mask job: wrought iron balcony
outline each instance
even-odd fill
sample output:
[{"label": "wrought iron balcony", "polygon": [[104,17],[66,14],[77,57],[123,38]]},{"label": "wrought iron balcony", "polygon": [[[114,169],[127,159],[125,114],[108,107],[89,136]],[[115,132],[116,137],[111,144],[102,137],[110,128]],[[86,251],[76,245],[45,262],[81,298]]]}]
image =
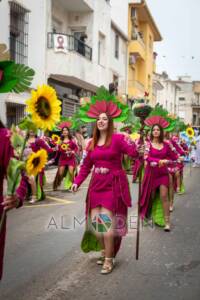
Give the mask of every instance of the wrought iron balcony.
[{"label": "wrought iron balcony", "polygon": [[72,35],[70,35],[62,33],[57,33],[49,32],[47,38],[47,47],[50,49],[54,48],[55,49],[56,49],[55,38],[60,38],[61,43],[61,47],[62,45],[64,51],[74,51],[85,57],[87,59],[91,61],[92,59],[92,48],[90,47],[82,41],[76,38]]},{"label": "wrought iron balcony", "polygon": [[198,100],[192,100],[192,107],[195,108],[200,108],[200,101]]}]

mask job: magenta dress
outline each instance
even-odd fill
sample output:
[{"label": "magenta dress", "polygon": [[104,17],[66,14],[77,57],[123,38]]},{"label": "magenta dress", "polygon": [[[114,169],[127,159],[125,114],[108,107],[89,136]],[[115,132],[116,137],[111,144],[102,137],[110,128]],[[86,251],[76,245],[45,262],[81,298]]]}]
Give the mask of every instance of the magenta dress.
[{"label": "magenta dress", "polygon": [[[184,150],[181,146],[179,142],[179,139],[177,138],[173,138],[172,137],[171,142],[174,148],[179,156],[185,156],[186,154]],[[181,162],[176,164],[177,170],[181,172],[182,175],[182,173],[184,168],[184,164],[185,163]]]},{"label": "magenta dress", "polygon": [[[86,216],[89,209],[91,209],[100,206],[112,211],[114,216],[119,216],[126,220],[127,216],[127,208],[131,206],[131,197],[129,189],[129,186],[126,174],[122,167],[122,160],[123,154],[127,154],[129,156],[134,158],[138,156],[135,143],[131,141],[128,137],[122,134],[113,134],[110,146],[95,146],[93,151],[89,150],[77,177],[75,178],[74,183],[80,186],[82,182],[86,179],[92,168],[93,170],[86,201]],[[117,235],[125,235],[127,230],[124,225],[122,229],[117,231]]]},{"label": "magenta dress", "polygon": [[[6,172],[8,164],[10,159],[13,155],[13,150],[10,141],[9,136],[9,132],[8,130],[4,128],[0,128],[0,135],[1,139],[0,148],[0,218],[2,215],[3,211],[3,207],[1,204],[3,201],[3,180],[6,175]],[[2,232],[0,234],[0,279],[1,281],[3,270],[3,260],[5,244],[6,230],[6,223],[5,221]],[[20,201],[19,207],[21,206],[25,197],[26,193],[26,182],[24,177],[23,176],[20,184],[17,190],[17,194]]]},{"label": "magenta dress", "polygon": [[150,198],[153,191],[154,191],[162,185],[169,187],[169,175],[168,166],[159,167],[158,164],[160,160],[167,160],[169,161],[168,165],[173,164],[175,160],[176,161],[178,157],[176,152],[172,149],[168,143],[164,142],[163,145],[163,149],[159,150],[153,147],[151,143],[150,143],[145,156],[146,164],[146,166],[143,180],[142,185],[142,191],[140,201],[140,209],[141,217],[143,218],[147,215],[149,206],[150,204]]},{"label": "magenta dress", "polygon": [[[60,144],[59,146],[59,150],[58,150],[60,154],[59,161],[59,166],[70,166],[75,167],[76,165],[75,153],[74,155],[73,153],[69,155],[64,151],[62,149]],[[66,144],[68,147],[68,149],[73,151],[76,152],[78,151],[78,147],[76,143],[72,140],[70,140],[66,143],[63,142],[62,144]]]}]

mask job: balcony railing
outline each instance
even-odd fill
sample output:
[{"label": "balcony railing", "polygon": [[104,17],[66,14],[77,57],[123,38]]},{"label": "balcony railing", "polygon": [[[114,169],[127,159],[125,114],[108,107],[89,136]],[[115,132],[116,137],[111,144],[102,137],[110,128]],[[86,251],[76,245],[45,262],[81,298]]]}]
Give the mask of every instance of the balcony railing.
[{"label": "balcony railing", "polygon": [[200,101],[198,100],[192,100],[192,107],[196,107],[200,108]]},{"label": "balcony railing", "polygon": [[144,40],[141,36],[139,32],[135,32],[132,34],[132,38],[130,38],[134,41],[137,41],[141,44],[144,49],[145,47],[145,45]]},{"label": "balcony railing", "polygon": [[85,57],[87,59],[91,61],[92,59],[92,48],[90,47],[82,41],[76,38],[72,35],[65,34],[61,33],[55,33],[49,32],[47,38],[47,47],[50,49],[55,48],[54,38],[55,34],[56,36],[59,35],[65,37],[65,38],[67,42],[65,48],[65,50],[72,51],[74,51]]}]

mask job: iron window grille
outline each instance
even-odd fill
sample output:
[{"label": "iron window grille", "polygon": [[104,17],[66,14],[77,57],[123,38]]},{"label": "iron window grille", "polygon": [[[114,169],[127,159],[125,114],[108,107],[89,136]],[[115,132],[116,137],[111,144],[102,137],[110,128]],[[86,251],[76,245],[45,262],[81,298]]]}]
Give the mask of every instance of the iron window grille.
[{"label": "iron window grille", "polygon": [[25,105],[21,104],[11,103],[7,103],[6,106],[7,123],[7,127],[10,128],[12,125],[13,124],[17,125],[25,116]]},{"label": "iron window grille", "polygon": [[27,10],[16,2],[12,1],[9,2],[10,6],[10,53],[11,59],[15,61],[17,63],[27,64],[28,52],[28,25],[29,11]]}]

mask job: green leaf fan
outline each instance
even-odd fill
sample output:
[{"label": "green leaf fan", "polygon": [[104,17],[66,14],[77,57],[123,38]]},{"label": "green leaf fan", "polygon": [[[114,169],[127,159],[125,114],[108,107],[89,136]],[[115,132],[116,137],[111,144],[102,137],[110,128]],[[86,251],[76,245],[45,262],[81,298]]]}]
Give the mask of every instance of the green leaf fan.
[{"label": "green leaf fan", "polygon": [[98,117],[101,113],[105,113],[109,116],[116,122],[122,122],[126,120],[128,115],[129,109],[127,105],[122,103],[117,99],[115,95],[110,94],[104,87],[100,87],[97,91],[97,95],[96,96],[92,96],[89,103],[87,103],[80,108],[79,113],[79,117],[81,121],[86,122],[95,122]]},{"label": "green leaf fan", "polygon": [[16,64],[15,62],[11,61],[0,61],[0,93],[16,92],[17,93],[24,92],[31,84],[33,77],[35,73],[34,70],[24,65],[20,64]]}]

